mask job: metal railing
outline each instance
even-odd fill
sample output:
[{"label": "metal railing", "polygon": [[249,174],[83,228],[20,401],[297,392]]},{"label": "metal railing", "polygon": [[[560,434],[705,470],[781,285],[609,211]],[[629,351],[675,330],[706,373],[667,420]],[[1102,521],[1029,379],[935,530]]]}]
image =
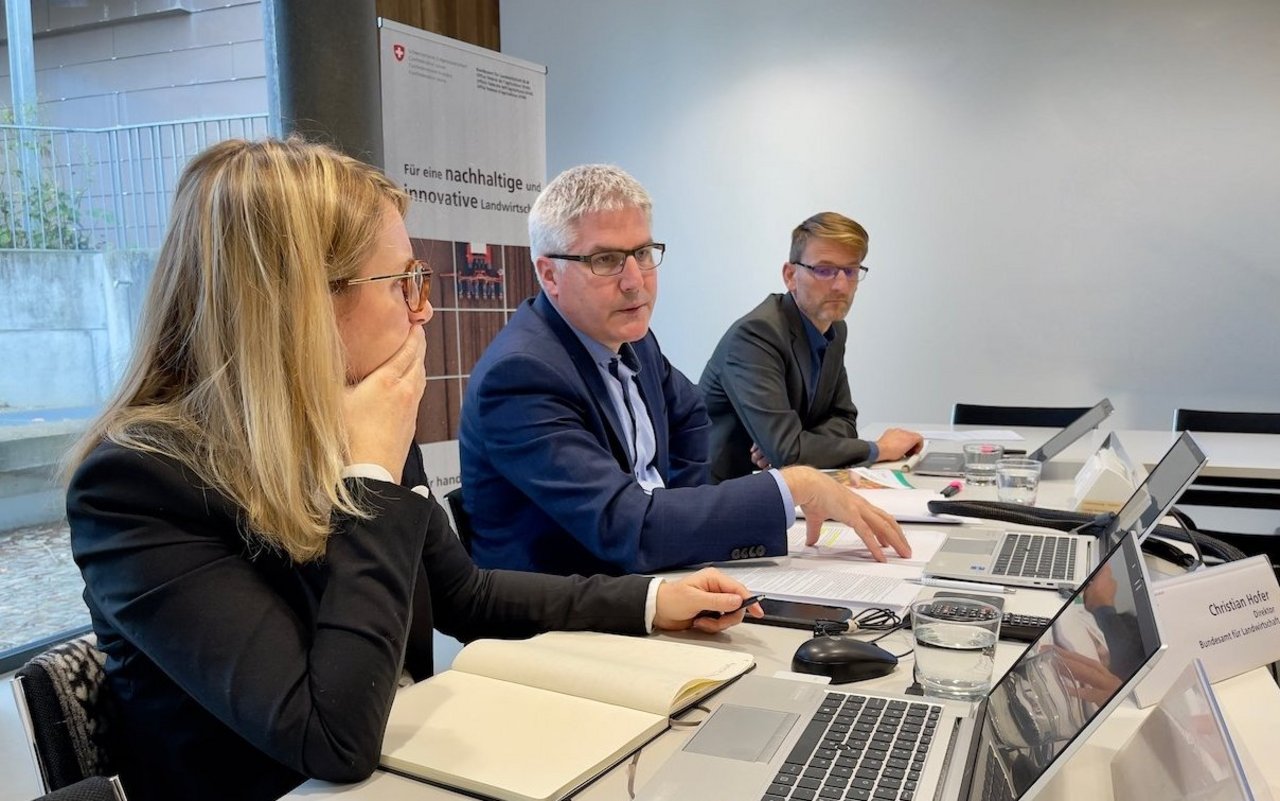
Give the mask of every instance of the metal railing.
[{"label": "metal railing", "polygon": [[0,249],[148,249],[158,247],[168,221],[169,209],[178,177],[189,159],[210,145],[229,138],[259,139],[269,132],[266,114],[90,129],[0,125]]}]

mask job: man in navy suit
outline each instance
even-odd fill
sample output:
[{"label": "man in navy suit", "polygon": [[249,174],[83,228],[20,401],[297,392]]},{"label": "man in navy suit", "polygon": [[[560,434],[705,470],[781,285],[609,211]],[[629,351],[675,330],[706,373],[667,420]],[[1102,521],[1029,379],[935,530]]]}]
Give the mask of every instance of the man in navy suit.
[{"label": "man in navy suit", "polygon": [[810,467],[766,471],[716,485],[709,484],[709,419],[698,389],[665,359],[649,326],[665,246],[651,237],[651,199],[636,180],[615,166],[589,165],[567,170],[546,186],[529,213],[530,244],[542,292],[524,303],[490,345],[472,372],[462,409],[460,444],[464,505],[473,529],[472,554],[480,566],[570,574],[645,572],[705,562],[778,555],[787,552],[786,532],[799,504],[808,520],[808,542],[815,542],[823,519],[835,518],[853,527],[879,560],[885,545],[905,556],[911,552],[892,517]]},{"label": "man in navy suit", "polygon": [[867,232],[858,222],[835,212],[822,212],[807,219],[793,230],[789,260],[781,268],[787,294],[773,294],[728,329],[705,367],[699,385],[705,397],[711,422],[712,477],[718,482],[777,465],[805,464],[820,468],[834,468],[901,459],[923,447],[919,433],[891,427],[875,441],[858,438],[857,417],[844,360],[848,331],[845,321],[862,279],[866,276]]}]

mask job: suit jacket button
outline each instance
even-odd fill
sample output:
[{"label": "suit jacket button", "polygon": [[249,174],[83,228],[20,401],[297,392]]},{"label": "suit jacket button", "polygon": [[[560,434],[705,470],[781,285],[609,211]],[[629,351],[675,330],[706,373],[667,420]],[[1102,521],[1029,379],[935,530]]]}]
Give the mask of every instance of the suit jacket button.
[{"label": "suit jacket button", "polygon": [[731,551],[730,558],[735,560],[742,558],[741,548],[736,548]]}]

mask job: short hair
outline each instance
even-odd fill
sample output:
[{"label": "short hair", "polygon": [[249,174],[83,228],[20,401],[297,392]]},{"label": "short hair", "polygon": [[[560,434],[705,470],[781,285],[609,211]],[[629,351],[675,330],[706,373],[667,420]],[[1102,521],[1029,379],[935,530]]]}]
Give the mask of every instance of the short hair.
[{"label": "short hair", "polygon": [[103,440],[170,456],[242,509],[248,541],[285,552],[297,562],[323,555],[334,512],[365,515],[340,478],[348,447],[342,404],[346,366],[332,301],[332,283],[357,275],[383,228],[388,206],[403,216],[408,205],[406,193],[376,169],[323,145],[294,139],[257,141],[227,140],[194,156],[179,179],[168,227],[152,277],[131,362],[116,393],[68,459],[70,471]]},{"label": "short hair", "polygon": [[810,239],[815,238],[834,241],[858,250],[864,259],[868,250],[869,236],[864,227],[855,221],[839,213],[827,211],[816,214],[807,219],[793,230],[789,262],[797,264],[803,257],[804,251]]},{"label": "short hair", "polygon": [[562,172],[543,189],[530,210],[528,224],[532,259],[556,253],[565,253],[573,244],[573,228],[578,219],[589,213],[637,208],[644,212],[648,222],[652,224],[652,202],[647,192],[635,178],[617,166],[605,164],[589,164],[570,168]]}]

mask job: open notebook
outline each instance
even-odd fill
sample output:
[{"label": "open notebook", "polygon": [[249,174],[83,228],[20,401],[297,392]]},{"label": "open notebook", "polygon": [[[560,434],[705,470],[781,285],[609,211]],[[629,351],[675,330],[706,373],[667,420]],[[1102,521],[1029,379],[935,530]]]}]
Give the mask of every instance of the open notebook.
[{"label": "open notebook", "polygon": [[401,691],[395,699],[383,742],[381,764],[384,768],[420,779],[503,801],[554,801],[567,796],[667,728],[669,718],[753,667],[755,658],[746,653],[647,638],[584,632],[551,632],[524,641],[480,640],[467,645],[455,659],[452,669]]}]

